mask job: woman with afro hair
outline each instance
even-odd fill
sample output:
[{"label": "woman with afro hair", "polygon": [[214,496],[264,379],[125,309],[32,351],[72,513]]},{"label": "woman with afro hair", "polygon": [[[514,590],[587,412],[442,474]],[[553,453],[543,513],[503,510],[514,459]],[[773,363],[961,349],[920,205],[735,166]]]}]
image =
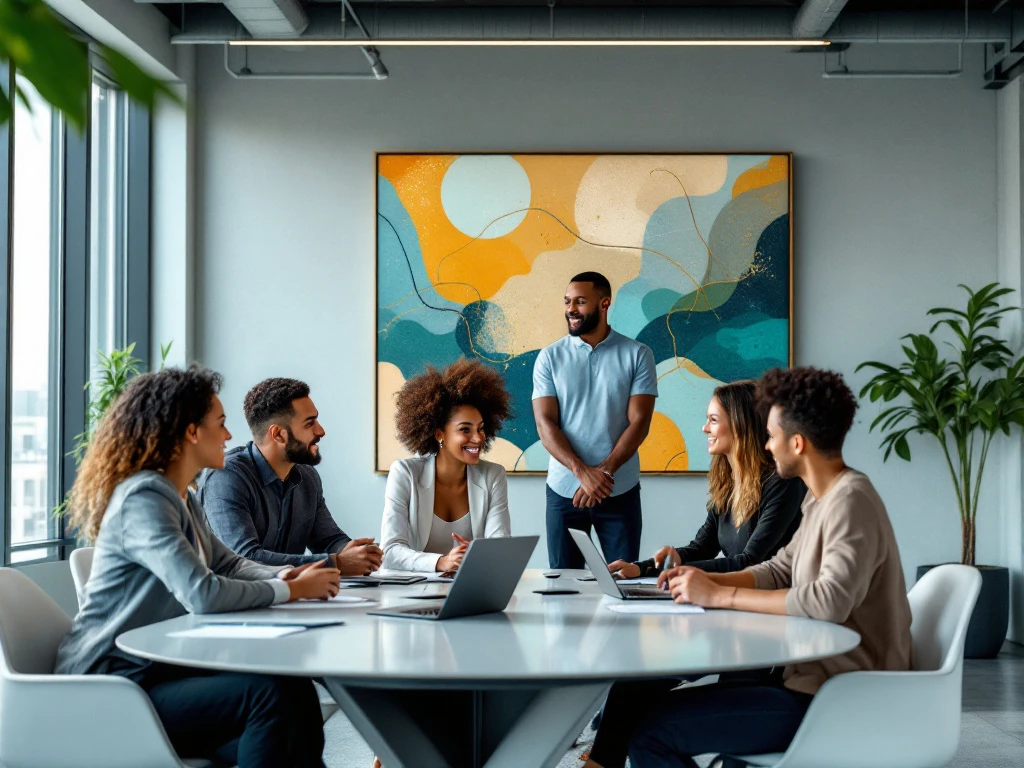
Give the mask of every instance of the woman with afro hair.
[{"label": "woman with afro hair", "polygon": [[510,396],[499,373],[477,361],[463,358],[441,371],[428,366],[427,373],[409,380],[398,393],[396,423],[398,439],[416,456],[395,461],[389,470],[382,527],[383,568],[409,571],[444,572],[457,570],[471,539],[510,536],[506,473],[503,466],[481,459],[505,420],[510,417]]}]

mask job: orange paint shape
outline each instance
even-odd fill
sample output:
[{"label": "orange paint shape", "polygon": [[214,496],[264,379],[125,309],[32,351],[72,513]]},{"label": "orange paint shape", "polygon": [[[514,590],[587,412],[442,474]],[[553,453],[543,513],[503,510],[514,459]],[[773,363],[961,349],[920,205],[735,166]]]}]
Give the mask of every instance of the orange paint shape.
[{"label": "orange paint shape", "polygon": [[653,416],[649,433],[639,450],[641,471],[687,471],[689,462],[685,441],[678,427],[665,415],[656,411]]},{"label": "orange paint shape", "polygon": [[789,162],[787,156],[779,155],[773,155],[767,162],[757,166],[741,174],[734,183],[732,194],[734,198],[743,193],[751,190],[767,186],[774,183],[787,180],[789,173]]},{"label": "orange paint shape", "polygon": [[577,239],[575,235],[579,231],[575,219],[575,203],[580,183],[586,171],[597,157],[589,155],[543,156],[527,155],[512,156],[526,171],[531,187],[531,208],[540,210],[531,210],[517,228],[505,237],[520,247],[524,257],[531,264],[539,254],[550,251],[564,250],[572,247]]},{"label": "orange paint shape", "polygon": [[488,239],[473,239],[457,229],[446,216],[441,199],[441,187],[445,174],[458,155],[381,155],[378,159],[379,172],[392,183],[417,232],[426,273],[440,295],[454,302],[465,303],[492,298],[510,277],[528,273],[535,258],[543,252],[568,249],[576,243],[574,209],[579,183],[595,156],[542,156],[520,155],[513,157],[525,169],[531,185],[531,208],[542,208],[550,214],[531,210],[514,230],[503,237]]}]

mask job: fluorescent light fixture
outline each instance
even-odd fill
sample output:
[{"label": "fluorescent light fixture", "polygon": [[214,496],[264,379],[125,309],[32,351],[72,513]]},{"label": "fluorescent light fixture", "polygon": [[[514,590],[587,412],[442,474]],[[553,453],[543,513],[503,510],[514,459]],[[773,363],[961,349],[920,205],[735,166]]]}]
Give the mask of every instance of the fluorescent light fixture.
[{"label": "fluorescent light fixture", "polygon": [[307,39],[300,38],[279,40],[253,39],[227,41],[233,46],[306,46],[313,47],[396,46],[419,47],[511,47],[526,46],[559,47],[718,47],[742,46],[747,47],[773,46],[782,47],[829,46],[831,41],[819,39],[617,39],[560,39],[548,38],[526,39],[478,39],[464,38],[442,39],[377,39],[357,38],[335,39]]}]

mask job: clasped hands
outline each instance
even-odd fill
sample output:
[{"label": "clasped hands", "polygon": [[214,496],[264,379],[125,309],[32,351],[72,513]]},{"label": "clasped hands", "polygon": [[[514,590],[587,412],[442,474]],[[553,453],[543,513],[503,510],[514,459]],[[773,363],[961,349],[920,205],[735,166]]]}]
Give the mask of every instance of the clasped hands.
[{"label": "clasped hands", "polygon": [[382,563],[383,552],[374,542],[373,537],[351,540],[342,551],[331,555],[332,564],[342,575],[355,576],[365,576],[379,569]]},{"label": "clasped hands", "polygon": [[574,495],[572,502],[574,508],[582,508],[595,506],[603,501],[611,495],[614,483],[613,473],[603,463],[595,467],[582,466],[575,474],[580,483],[580,487]]},{"label": "clasped hands", "polygon": [[280,578],[288,585],[290,594],[289,602],[302,599],[317,600],[326,600],[337,595],[340,590],[340,582],[341,574],[338,569],[327,566],[325,559],[295,567],[281,574]]}]

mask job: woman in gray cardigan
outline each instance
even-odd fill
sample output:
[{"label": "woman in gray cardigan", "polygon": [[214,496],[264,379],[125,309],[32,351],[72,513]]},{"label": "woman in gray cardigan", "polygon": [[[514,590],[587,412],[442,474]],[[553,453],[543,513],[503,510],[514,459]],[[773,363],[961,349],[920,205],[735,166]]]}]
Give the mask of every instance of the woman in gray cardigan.
[{"label": "woman in gray cardigan", "polygon": [[188,370],[170,369],[137,377],[102,419],[82,463],[70,499],[71,524],[95,544],[94,563],[79,612],[58,653],[56,672],[63,674],[118,674],[132,679],[147,691],[176,751],[189,756],[217,756],[243,768],[282,766],[322,766],[323,733],[317,696],[310,680],[205,671],[151,663],[115,648],[115,637],[126,631],[189,613],[212,613],[257,608],[301,598],[323,599],[338,594],[339,572],[318,564],[292,569],[259,565],[234,554],[211,533],[207,520],[189,485],[203,467],[223,467],[223,448],[230,435],[224,425],[224,411],[219,399],[220,376],[192,365]]}]

